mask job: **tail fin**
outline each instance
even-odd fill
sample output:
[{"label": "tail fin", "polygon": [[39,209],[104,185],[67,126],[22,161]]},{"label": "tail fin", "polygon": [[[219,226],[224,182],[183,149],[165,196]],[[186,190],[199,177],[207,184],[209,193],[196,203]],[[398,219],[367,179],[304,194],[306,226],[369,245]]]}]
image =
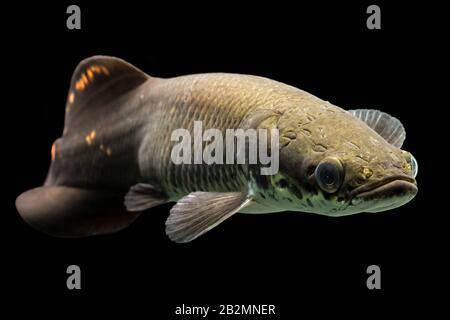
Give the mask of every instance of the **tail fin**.
[{"label": "tail fin", "polygon": [[[56,141],[52,148],[52,162],[48,176],[44,186],[24,192],[16,199],[16,207],[23,219],[35,228],[51,235],[67,237],[87,236],[93,234],[108,233],[117,231],[124,228],[134,221],[139,214],[135,212],[127,212],[123,203],[123,194],[59,185],[54,184],[70,184],[81,185],[74,182],[79,174],[79,167],[84,165],[84,161],[92,167],[92,151],[88,147],[93,144],[96,132],[92,131],[81,143],[76,154],[72,152],[80,134],[93,127],[99,122],[99,117],[116,113],[121,106],[120,101],[126,95],[149,79],[148,75],[126,62],[118,58],[102,56],[95,56],[84,60],[78,65],[73,74],[67,100],[65,122],[63,138]],[[110,167],[103,172],[108,172],[115,169],[113,160],[109,159]],[[101,155],[108,157],[108,148]],[[57,180],[60,175],[64,177],[63,181]]]},{"label": "tail fin", "polygon": [[34,228],[45,233],[55,236],[64,237],[79,237],[116,232],[126,227],[134,221],[140,213],[138,212],[127,212],[123,203],[123,196],[113,193],[62,186],[45,186],[26,191],[19,196],[16,200],[16,207],[23,219]]}]

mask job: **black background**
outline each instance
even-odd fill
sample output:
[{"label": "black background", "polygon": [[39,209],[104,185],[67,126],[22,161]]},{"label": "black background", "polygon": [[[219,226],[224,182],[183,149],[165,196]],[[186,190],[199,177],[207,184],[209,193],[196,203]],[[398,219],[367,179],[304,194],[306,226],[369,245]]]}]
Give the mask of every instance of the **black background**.
[{"label": "black background", "polygon": [[[122,315],[128,318],[166,319],[172,317],[176,306],[183,304],[216,306],[220,304],[275,304],[279,313],[275,319],[297,319],[309,312],[317,315],[391,316],[420,311],[433,312],[440,303],[425,307],[425,299],[435,295],[447,273],[440,259],[445,255],[443,216],[446,210],[437,196],[439,179],[435,178],[441,139],[429,139],[430,131],[435,131],[430,111],[435,107],[428,92],[431,70],[437,71],[432,42],[436,30],[422,19],[440,9],[376,2],[382,9],[382,30],[366,29],[366,7],[373,2],[338,4],[317,2],[313,5],[273,2],[200,4],[168,2],[163,5],[154,2],[92,3],[81,0],[82,30],[66,30],[67,4],[18,4],[3,9],[6,85],[2,95],[13,97],[3,107],[6,187],[2,223],[3,278],[4,306],[12,306],[16,315],[31,312],[36,316],[52,316],[60,318]],[[389,212],[357,215],[335,219],[310,214],[280,213],[265,215],[237,215],[192,243],[181,245],[170,242],[165,235],[163,226],[171,205],[163,206],[145,213],[130,227],[116,234],[79,239],[56,239],[37,232],[23,222],[14,207],[14,199],[23,191],[41,185],[46,175],[50,159],[50,145],[62,134],[65,103],[71,75],[79,60],[98,54],[119,56],[151,75],[167,77],[193,73],[222,71],[260,75],[296,86],[346,109],[359,108],[377,108],[398,117],[406,128],[407,138],[403,148],[413,153],[419,162],[418,195],[407,205]],[[82,290],[69,292],[66,287],[66,267],[72,264],[80,265],[82,272]],[[380,265],[382,290],[366,289],[366,267],[372,264]]]}]

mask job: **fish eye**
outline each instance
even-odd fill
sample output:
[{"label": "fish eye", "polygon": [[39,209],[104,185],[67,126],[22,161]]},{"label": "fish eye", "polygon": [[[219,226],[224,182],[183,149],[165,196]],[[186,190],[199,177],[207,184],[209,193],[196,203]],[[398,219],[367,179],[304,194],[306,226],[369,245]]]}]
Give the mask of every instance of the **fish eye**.
[{"label": "fish eye", "polygon": [[337,191],[343,183],[344,173],[343,167],[341,163],[338,159],[332,158],[326,158],[320,162],[315,171],[315,177],[318,184],[320,188],[324,191],[328,193],[333,193]]},{"label": "fish eye", "polygon": [[414,179],[417,175],[418,171],[418,165],[417,161],[413,155],[411,153],[410,155],[410,159],[411,159],[410,163],[411,167],[411,173]]}]

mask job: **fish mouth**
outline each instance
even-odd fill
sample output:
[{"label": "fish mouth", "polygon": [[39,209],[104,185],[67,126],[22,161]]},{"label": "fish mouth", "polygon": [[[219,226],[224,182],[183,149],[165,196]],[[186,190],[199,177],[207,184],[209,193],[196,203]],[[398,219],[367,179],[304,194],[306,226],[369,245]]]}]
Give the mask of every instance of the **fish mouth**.
[{"label": "fish mouth", "polygon": [[398,207],[410,201],[416,195],[418,190],[415,179],[409,176],[403,175],[396,176],[392,176],[360,187],[352,191],[350,204],[353,206],[359,206],[367,212],[380,212]]}]

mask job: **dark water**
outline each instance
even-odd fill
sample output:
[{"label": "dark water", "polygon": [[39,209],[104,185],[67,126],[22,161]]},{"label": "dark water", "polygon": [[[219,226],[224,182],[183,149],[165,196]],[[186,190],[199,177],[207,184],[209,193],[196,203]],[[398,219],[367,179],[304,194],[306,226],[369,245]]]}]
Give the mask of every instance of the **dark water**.
[{"label": "dark water", "polygon": [[[298,319],[311,312],[317,316],[386,316],[437,310],[438,302],[432,307],[424,304],[443,285],[447,272],[441,261],[445,253],[445,234],[443,198],[437,196],[446,177],[446,163],[435,159],[442,147],[434,120],[439,115],[423,112],[437,109],[427,90],[432,71],[440,71],[432,45],[435,28],[419,19],[427,14],[428,8],[382,4],[382,30],[367,30],[365,10],[370,3],[301,5],[274,3],[244,7],[243,3],[175,4],[158,5],[151,3],[92,4],[82,1],[82,29],[69,31],[66,27],[66,7],[72,3],[15,5],[3,13],[11,18],[4,21],[7,58],[2,62],[9,72],[4,74],[12,99],[3,105],[5,153],[2,230],[2,267],[6,268],[0,283],[4,307],[12,306],[14,313],[58,318],[123,316],[127,319],[192,319],[174,316],[175,308],[183,304],[219,308],[219,304],[275,304],[277,315],[260,319]],[[185,74],[216,71],[257,74],[296,86],[344,108],[378,108],[395,116],[403,122],[407,132],[404,148],[413,153],[419,163],[419,193],[411,203],[393,211],[334,219],[307,214],[279,213],[258,216],[237,215],[206,235],[187,245],[173,244],[164,235],[164,223],[171,205],[160,207],[144,214],[129,228],[117,234],[81,239],[55,239],[33,230],[22,221],[14,207],[14,198],[23,191],[42,184],[48,168],[51,143],[62,134],[65,103],[71,75],[79,60],[95,54],[115,55],[129,61],[151,75],[168,77]],[[66,267],[72,264],[80,265],[82,290],[66,289]],[[381,268],[381,290],[368,290],[366,267],[375,264]],[[255,316],[236,316],[237,319],[259,319]],[[206,318],[231,318],[215,314]],[[422,52],[433,55],[433,59],[425,58]]]}]

